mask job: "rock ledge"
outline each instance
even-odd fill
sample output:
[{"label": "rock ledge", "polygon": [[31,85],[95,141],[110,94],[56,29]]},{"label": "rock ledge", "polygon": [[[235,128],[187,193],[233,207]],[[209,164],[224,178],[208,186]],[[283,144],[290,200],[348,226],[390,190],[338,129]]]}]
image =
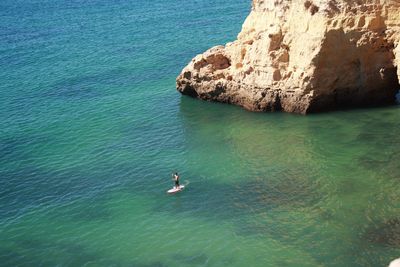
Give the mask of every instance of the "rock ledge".
[{"label": "rock ledge", "polygon": [[396,0],[278,0],[274,1],[253,0],[251,12],[244,23],[236,41],[222,46],[216,46],[197,56],[185,67],[177,78],[177,89],[183,94],[210,101],[216,101],[239,105],[251,111],[284,111],[304,114],[347,107],[373,106],[395,103],[395,95],[399,91],[400,63],[400,1]]}]

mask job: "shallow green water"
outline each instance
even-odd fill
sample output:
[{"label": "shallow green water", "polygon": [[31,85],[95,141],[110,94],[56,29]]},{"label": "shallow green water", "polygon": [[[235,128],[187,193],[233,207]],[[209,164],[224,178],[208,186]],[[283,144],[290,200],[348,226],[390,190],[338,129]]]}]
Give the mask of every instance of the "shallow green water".
[{"label": "shallow green water", "polygon": [[[175,90],[175,77],[190,58],[211,46],[233,40],[250,8],[250,1],[154,1],[150,4],[144,1],[7,1],[0,3],[2,19],[0,46],[0,127],[0,266],[385,266],[393,259],[400,256],[400,163],[400,110],[399,106],[303,116],[284,114],[249,113],[237,107],[204,102],[180,96]],[[173,184],[169,174],[178,170],[187,189],[173,196],[164,193]]]}]

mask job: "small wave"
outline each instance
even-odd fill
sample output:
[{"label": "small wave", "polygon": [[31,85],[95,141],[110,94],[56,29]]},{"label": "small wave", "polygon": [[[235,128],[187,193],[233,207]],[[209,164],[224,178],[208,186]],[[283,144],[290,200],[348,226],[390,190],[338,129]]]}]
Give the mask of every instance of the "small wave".
[{"label": "small wave", "polygon": [[186,188],[190,183],[190,181],[189,180],[185,180],[184,185]]}]

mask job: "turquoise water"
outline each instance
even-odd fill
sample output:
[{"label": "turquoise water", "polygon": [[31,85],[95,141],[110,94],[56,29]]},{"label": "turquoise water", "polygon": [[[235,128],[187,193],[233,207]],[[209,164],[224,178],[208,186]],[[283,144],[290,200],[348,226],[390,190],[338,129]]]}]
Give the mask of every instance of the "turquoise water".
[{"label": "turquoise water", "polygon": [[[250,8],[250,0],[230,1],[161,1],[95,0],[91,1],[41,0],[2,0],[0,8],[0,266],[295,266],[385,266],[393,259],[400,256],[400,124],[400,107],[393,107],[337,112],[309,116],[251,113],[236,107],[199,101],[182,96],[175,91],[175,77],[192,57],[212,46],[234,40]],[[165,193],[173,184],[170,175],[174,170],[179,171],[187,190],[172,196]]]}]

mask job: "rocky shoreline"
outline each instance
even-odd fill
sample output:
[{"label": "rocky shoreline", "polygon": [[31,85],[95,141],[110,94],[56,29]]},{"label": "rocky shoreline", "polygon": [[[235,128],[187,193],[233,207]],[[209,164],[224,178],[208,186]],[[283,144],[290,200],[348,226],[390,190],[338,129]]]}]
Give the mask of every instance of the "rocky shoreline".
[{"label": "rocky shoreline", "polygon": [[280,111],[304,114],[343,108],[364,107],[391,104],[395,104],[395,96],[400,88],[399,81],[400,71],[397,67],[400,63],[400,2],[393,0],[360,0],[356,1],[342,0],[281,0],[273,1],[253,0],[251,12],[244,23],[236,41],[221,46],[216,46],[193,58],[177,78],[177,90],[183,94],[209,101],[216,101],[238,105],[252,111]]}]

